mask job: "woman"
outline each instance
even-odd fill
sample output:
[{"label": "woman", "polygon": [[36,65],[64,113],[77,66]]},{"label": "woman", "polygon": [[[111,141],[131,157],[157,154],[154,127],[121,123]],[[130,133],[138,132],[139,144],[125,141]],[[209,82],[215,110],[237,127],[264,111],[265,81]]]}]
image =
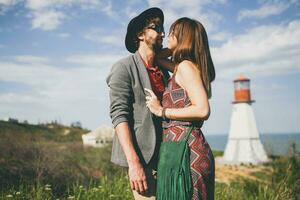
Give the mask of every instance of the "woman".
[{"label": "woman", "polygon": [[190,158],[190,164],[193,188],[193,192],[192,199],[199,200],[214,199],[214,182],[215,175],[214,158],[211,150],[201,130],[203,122],[208,119],[210,112],[209,104],[208,100],[211,96],[211,83],[215,77],[215,72],[209,49],[208,41],[206,32],[201,23],[195,20],[184,17],[179,19],[172,24],[168,38],[168,48],[172,54],[172,62],[162,58],[162,55],[168,57],[167,51],[163,52],[157,62],[164,67],[169,69],[173,74],[169,81],[168,86],[163,94],[162,105],[151,90],[145,89],[149,94],[146,98],[146,104],[152,113],[160,117],[164,117],[163,126],[164,130],[163,137],[163,141],[178,141],[183,138],[189,127],[193,126],[193,130],[188,140],[188,143],[191,151]]}]

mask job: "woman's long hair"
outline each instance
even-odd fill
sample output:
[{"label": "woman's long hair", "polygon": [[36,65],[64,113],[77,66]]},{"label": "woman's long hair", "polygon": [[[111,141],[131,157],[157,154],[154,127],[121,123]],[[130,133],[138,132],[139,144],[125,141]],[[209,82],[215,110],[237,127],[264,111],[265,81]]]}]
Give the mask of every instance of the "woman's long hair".
[{"label": "woman's long hair", "polygon": [[171,25],[170,30],[170,34],[172,34],[176,37],[177,41],[177,45],[173,52],[172,59],[176,66],[184,60],[188,60],[192,62],[196,65],[199,70],[201,75],[201,79],[205,87],[208,98],[211,98],[212,94],[211,89],[211,83],[215,78],[215,71],[213,62],[211,57],[207,35],[205,30],[202,24],[195,20],[185,17],[184,17],[177,20]]}]

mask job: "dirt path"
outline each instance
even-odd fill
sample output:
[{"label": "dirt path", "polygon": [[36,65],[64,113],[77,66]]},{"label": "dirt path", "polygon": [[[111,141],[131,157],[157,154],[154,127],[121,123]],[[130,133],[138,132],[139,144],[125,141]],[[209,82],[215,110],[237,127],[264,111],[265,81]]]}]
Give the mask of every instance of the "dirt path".
[{"label": "dirt path", "polygon": [[264,166],[260,165],[259,166],[249,165],[228,165],[220,164],[220,162],[218,162],[218,156],[216,159],[216,181],[219,182],[228,183],[235,179],[240,177],[250,179],[255,180],[259,179],[251,173],[256,172],[271,173],[272,171],[273,170],[269,167]]}]

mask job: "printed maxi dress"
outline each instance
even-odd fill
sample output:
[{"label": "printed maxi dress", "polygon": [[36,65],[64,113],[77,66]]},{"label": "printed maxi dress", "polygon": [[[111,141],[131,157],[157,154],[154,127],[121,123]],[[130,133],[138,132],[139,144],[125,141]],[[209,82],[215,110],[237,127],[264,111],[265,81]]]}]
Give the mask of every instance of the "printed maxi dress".
[{"label": "printed maxi dress", "polygon": [[[190,155],[190,161],[191,173],[193,185],[193,191],[192,200],[214,200],[215,170],[215,163],[213,155],[209,145],[206,140],[201,130],[202,125],[204,121],[181,121],[169,120],[163,122],[163,141],[177,141],[181,140],[184,136],[187,130],[190,126],[194,126],[193,130],[188,140],[189,145],[191,154]],[[163,107],[170,108],[180,108],[187,107],[191,105],[191,103],[186,91],[178,85],[175,81],[175,76],[173,75],[170,79],[167,87],[163,95],[162,103]]]}]

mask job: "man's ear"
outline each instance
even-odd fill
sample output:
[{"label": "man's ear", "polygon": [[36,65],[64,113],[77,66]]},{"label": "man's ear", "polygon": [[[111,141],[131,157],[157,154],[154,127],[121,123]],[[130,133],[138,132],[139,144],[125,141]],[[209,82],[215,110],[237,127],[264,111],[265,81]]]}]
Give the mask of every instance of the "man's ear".
[{"label": "man's ear", "polygon": [[144,39],[144,32],[140,32],[137,34],[137,38],[141,41],[145,40]]}]

